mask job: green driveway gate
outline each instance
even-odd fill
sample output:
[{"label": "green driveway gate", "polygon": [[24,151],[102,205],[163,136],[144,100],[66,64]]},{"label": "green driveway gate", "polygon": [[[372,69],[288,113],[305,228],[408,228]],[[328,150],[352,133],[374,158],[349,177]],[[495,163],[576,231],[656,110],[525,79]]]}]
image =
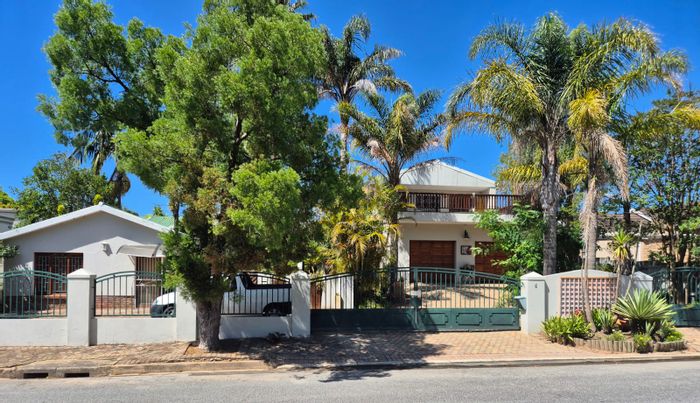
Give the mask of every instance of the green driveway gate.
[{"label": "green driveway gate", "polygon": [[312,331],[416,330],[421,331],[458,331],[519,330],[519,312],[515,298],[520,293],[519,281],[502,276],[466,270],[414,267],[410,268],[393,268],[325,276],[311,280],[312,309],[311,314]]}]

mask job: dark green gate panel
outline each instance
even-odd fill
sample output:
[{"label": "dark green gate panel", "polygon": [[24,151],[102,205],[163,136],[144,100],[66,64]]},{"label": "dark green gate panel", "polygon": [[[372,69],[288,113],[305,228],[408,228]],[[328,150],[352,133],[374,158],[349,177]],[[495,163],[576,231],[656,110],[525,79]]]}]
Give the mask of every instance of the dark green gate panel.
[{"label": "dark green gate panel", "polygon": [[418,322],[415,330],[445,331],[477,331],[500,330],[519,330],[519,314],[517,308],[455,308],[435,309],[418,309]]},{"label": "dark green gate panel", "polygon": [[700,306],[696,306],[694,305],[690,306],[676,305],[672,305],[675,312],[674,319],[676,326],[681,327],[700,327]]},{"label": "dark green gate panel", "polygon": [[412,330],[417,331],[472,331],[519,330],[519,311],[514,297],[519,293],[520,285],[518,280],[492,274],[446,268],[430,268],[412,267],[408,268],[393,268],[357,273],[346,273],[324,276],[311,281],[312,302],[311,319],[312,331]]},{"label": "dark green gate panel", "polygon": [[333,309],[311,310],[311,328],[315,331],[355,331],[378,330],[415,330],[414,319],[414,310],[409,308],[404,309]]}]

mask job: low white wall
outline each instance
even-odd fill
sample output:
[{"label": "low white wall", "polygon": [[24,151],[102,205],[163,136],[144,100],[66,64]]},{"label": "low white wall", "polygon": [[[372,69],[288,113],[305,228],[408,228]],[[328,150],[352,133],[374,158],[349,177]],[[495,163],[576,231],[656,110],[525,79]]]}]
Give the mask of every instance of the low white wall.
[{"label": "low white wall", "polygon": [[[524,300],[525,308],[521,315],[521,331],[528,333],[540,333],[542,321],[552,317],[561,315],[560,310],[560,283],[562,277],[581,277],[581,270],[575,270],[546,276],[542,276],[536,273],[529,273],[521,277],[522,287],[522,292],[521,296]],[[652,277],[644,273],[637,272],[632,276],[622,276],[620,280],[620,295],[624,295],[627,290],[627,286],[631,280],[630,292],[640,289],[653,290]],[[616,278],[616,273],[594,270],[590,270],[588,278]]]},{"label": "low white wall", "polygon": [[98,317],[94,319],[94,338],[90,344],[125,344],[154,343],[172,341],[177,340],[176,333],[176,318],[127,317]]},{"label": "low white wall", "polygon": [[232,339],[249,338],[266,337],[271,333],[280,333],[289,336],[291,335],[291,316],[273,317],[245,316],[224,315],[221,318],[219,337],[221,339]]},{"label": "low white wall", "polygon": [[5,346],[66,346],[68,322],[66,318],[35,318],[33,319],[0,319],[0,345]]},{"label": "low white wall", "polygon": [[[12,319],[0,319],[0,346],[53,346],[109,344],[133,344],[175,341],[193,341],[196,337],[196,312],[194,304],[183,299],[181,291],[177,293],[177,312],[175,318],[125,317],[93,317],[94,290],[92,286],[95,276],[82,269],[68,275],[67,302],[67,316],[58,318]],[[240,316],[226,315],[221,318],[220,335],[221,339],[265,337],[272,333],[279,333],[292,337],[308,337],[310,333],[310,290],[308,274],[302,272],[298,272],[291,276],[291,287],[292,314],[284,317]]]}]

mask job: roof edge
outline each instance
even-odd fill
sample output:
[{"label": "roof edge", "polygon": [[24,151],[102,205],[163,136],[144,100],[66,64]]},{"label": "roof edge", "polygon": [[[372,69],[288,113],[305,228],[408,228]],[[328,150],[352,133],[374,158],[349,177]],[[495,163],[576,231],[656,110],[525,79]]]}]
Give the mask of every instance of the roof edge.
[{"label": "roof edge", "polygon": [[105,213],[159,232],[167,232],[171,229],[161,225],[116,208],[99,203],[100,204],[78,210],[62,215],[38,222],[22,227],[10,230],[0,233],[0,240],[4,240],[9,239],[69,222],[101,212]]}]

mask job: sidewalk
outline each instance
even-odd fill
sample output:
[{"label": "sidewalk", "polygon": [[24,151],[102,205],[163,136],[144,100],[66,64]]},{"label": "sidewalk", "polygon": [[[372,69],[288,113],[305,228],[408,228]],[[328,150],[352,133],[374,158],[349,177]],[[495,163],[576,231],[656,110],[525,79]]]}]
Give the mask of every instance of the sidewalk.
[{"label": "sidewalk", "polygon": [[263,339],[232,340],[224,342],[224,352],[205,353],[187,343],[180,342],[142,345],[104,345],[85,347],[0,347],[0,377],[22,377],[24,373],[31,373],[62,377],[67,373],[88,376],[159,372],[175,372],[233,370],[254,371],[276,369],[311,368],[332,368],[362,366],[469,365],[531,365],[575,362],[596,362],[683,359],[700,359],[700,329],[686,328],[682,330],[688,341],[688,350],[681,352],[647,354],[609,353],[582,348],[569,347],[551,343],[539,336],[529,336],[516,331],[503,332],[445,333],[404,333],[320,334],[306,340],[282,340],[275,344]]}]

